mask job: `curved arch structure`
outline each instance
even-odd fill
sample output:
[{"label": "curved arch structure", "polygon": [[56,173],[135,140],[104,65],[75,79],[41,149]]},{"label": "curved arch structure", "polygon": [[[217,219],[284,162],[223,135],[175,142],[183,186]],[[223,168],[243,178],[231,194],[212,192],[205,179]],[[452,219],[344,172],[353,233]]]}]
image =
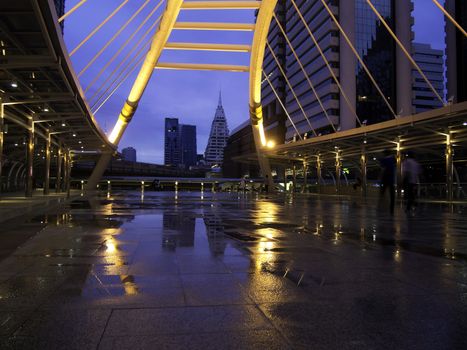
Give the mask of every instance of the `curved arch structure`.
[{"label": "curved arch structure", "polygon": [[[109,137],[109,141],[117,146],[136,110],[139,102],[157,64],[161,54],[176,23],[177,18],[181,8],[211,9],[220,8],[227,9],[258,8],[258,11],[251,50],[249,73],[249,104],[250,116],[259,164],[262,173],[267,180],[270,190],[274,187],[269,162],[264,153],[267,143],[263,122],[261,99],[261,88],[262,68],[268,32],[272,19],[277,0],[249,1],[232,2],[232,1],[192,2],[183,4],[183,0],[167,0],[167,4],[158,29],[152,41],[151,48],[146,57],[142,67],[134,83],[131,91],[120,113],[118,120]],[[87,184],[87,189],[95,189],[112,157],[111,152],[101,156]],[[220,28],[226,24],[218,24]]]},{"label": "curved arch structure", "polygon": [[[131,91],[121,111],[118,119],[109,137],[109,141],[117,146],[122,136],[133,116],[138,106],[138,104],[151,77],[158,60],[173,28],[182,4],[184,0],[167,0],[167,4],[158,29],[152,41],[151,47],[146,57],[142,67],[134,83]],[[87,189],[95,189],[105,170],[113,154],[108,153],[101,156],[87,184]]]},{"label": "curved arch structure", "polygon": [[258,13],[251,52],[250,66],[249,97],[250,116],[259,165],[262,173],[267,179],[269,189],[273,189],[273,181],[271,173],[270,165],[268,160],[262,151],[267,146],[267,142],[263,122],[263,117],[261,99],[261,91],[262,69],[267,38],[268,33],[272,19],[277,0],[263,0]]}]

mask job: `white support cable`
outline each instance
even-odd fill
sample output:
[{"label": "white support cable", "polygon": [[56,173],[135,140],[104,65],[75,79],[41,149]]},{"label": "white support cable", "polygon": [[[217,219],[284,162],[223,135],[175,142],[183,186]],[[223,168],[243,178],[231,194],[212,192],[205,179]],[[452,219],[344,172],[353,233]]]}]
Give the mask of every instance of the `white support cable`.
[{"label": "white support cable", "polygon": [[105,105],[105,104],[114,94],[126,80],[129,76],[139,65],[143,60],[145,57],[143,54],[133,66],[126,74],[123,78],[119,83],[105,99],[92,113],[95,114],[101,109],[101,107]]},{"label": "white support cable", "polygon": [[[97,75],[93,79],[85,88],[84,93],[88,91],[101,76],[105,71],[128,45],[129,43],[134,37],[141,29],[152,16],[159,7],[163,0],[161,0],[158,4],[143,21],[127,40],[123,43],[117,51],[101,69]],[[143,38],[146,37],[149,32],[155,27],[156,23],[160,20],[160,15],[159,18],[155,21],[143,35]],[[144,39],[140,39],[134,47],[140,45],[138,44]]]},{"label": "white support cable", "polygon": [[432,0],[434,3],[444,14],[463,34],[467,39],[467,32],[452,16],[438,1],[439,0]]},{"label": "white support cable", "polygon": [[61,22],[75,11],[84,4],[87,0],[82,0],[72,8],[62,16],[58,19],[59,24]]},{"label": "white support cable", "polygon": [[[88,100],[91,101],[99,94],[107,83],[116,73],[140,45],[141,43],[156,26],[159,22],[162,16],[159,16],[157,20],[151,25],[141,37],[138,41],[126,55],[123,59],[113,70],[107,77],[104,81],[94,93]],[[145,48],[151,39],[149,37],[143,45]],[[141,47],[137,52],[136,56],[138,56],[142,49]],[[115,80],[109,85],[111,86]],[[90,89],[90,86],[86,87]]]},{"label": "white support cable", "polygon": [[123,0],[123,1],[111,14],[94,29],[91,33],[87,35],[85,39],[84,39],[71,51],[69,55],[70,57],[80,48],[93,36],[94,36],[96,32],[100,30],[116,13],[118,13],[121,9],[129,0]]},{"label": "white support cable", "polygon": [[400,41],[397,36],[385,20],[378,11],[370,0],[366,0],[368,4],[372,10],[396,42],[397,44],[411,63],[417,70],[422,77],[435,95],[444,106],[447,106],[443,99],[439,94],[421,69],[404,46]]},{"label": "white support cable", "polygon": [[300,139],[303,140],[303,139],[295,124],[290,116],[288,112],[277,93],[269,78],[263,70],[262,72],[265,79],[269,84],[273,92],[281,106],[295,130]]},{"label": "white support cable", "polygon": [[[119,29],[106,43],[94,56],[78,74],[78,77],[82,77],[80,76],[85,73],[87,70],[100,56],[125,29],[148,4],[148,3],[153,0],[146,0],[135,12]],[[151,13],[151,14],[155,12],[156,11],[158,7]],[[159,7],[162,3],[162,0],[159,3]]]},{"label": "white support cable", "polygon": [[108,86],[106,90],[103,92],[101,94],[94,102],[91,108],[93,108],[98,104],[100,100],[105,97],[106,93],[110,90],[116,81],[122,76],[129,66],[135,62],[141,54],[143,51],[143,57],[144,55],[144,51],[142,50],[147,49],[150,43],[151,39],[150,37],[146,42],[138,51],[135,55],[126,65]]},{"label": "white support cable", "polygon": [[268,40],[267,42],[266,40],[266,44],[276,63],[289,88],[297,103],[302,113],[306,120],[314,135],[314,136],[318,136],[303,108],[295,92],[282,67],[281,66],[279,61],[277,57],[271,47]]},{"label": "white support cable", "polygon": [[305,77],[321,108],[329,123],[335,132],[337,132],[337,131],[328,114],[320,97],[315,88],[315,87],[307,73],[303,65],[291,43],[282,25],[274,13],[273,16],[286,41],[290,48]]},{"label": "white support cable", "polygon": [[357,59],[361,65],[380,95],[395,119],[398,118],[396,114],[393,107],[391,105],[372,74],[363,60],[358,53],[354,45],[343,29],[338,20],[332,12],[327,3],[323,0],[320,0],[325,8],[343,36],[345,40],[351,49]]},{"label": "white support cable", "polygon": [[338,87],[348,106],[356,118],[360,127],[362,124],[354,108],[352,103],[349,99],[347,95],[342,87],[329,62],[321,48],[316,38],[312,32],[303,16],[299,10],[294,0],[290,0],[305,27],[315,46],[320,54],[326,65],[334,81]]}]

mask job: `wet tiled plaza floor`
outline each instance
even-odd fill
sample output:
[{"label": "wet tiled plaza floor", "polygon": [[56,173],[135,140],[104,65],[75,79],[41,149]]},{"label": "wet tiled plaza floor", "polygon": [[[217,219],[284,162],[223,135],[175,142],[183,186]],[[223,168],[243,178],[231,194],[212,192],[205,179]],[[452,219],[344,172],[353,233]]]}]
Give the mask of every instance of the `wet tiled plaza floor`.
[{"label": "wet tiled plaza floor", "polygon": [[467,349],[467,218],[464,207],[423,204],[413,218],[398,209],[393,217],[374,203],[326,197],[242,194],[232,193],[157,193],[117,192],[107,196],[76,199],[61,209],[26,220],[21,218],[3,223],[0,229],[0,349],[361,349]]}]

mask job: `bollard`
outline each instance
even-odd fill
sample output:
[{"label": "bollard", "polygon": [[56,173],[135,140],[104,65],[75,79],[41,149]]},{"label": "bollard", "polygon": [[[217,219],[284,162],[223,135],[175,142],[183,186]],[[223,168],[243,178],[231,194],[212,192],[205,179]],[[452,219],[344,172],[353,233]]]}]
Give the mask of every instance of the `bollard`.
[{"label": "bollard", "polygon": [[111,190],[111,181],[108,180],[107,183],[107,192],[110,192]]},{"label": "bollard", "polygon": [[145,187],[145,182],[143,181],[141,181],[141,192],[144,193]]},{"label": "bollard", "polygon": [[84,191],[84,180],[81,180],[81,191]]}]

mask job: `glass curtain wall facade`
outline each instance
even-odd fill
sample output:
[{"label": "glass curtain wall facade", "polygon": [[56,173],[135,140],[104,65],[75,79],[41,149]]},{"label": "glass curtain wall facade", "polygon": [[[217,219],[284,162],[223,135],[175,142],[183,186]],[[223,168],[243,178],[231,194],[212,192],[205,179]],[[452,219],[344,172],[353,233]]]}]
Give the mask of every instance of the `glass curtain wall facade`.
[{"label": "glass curtain wall facade", "polygon": [[[288,38],[292,45],[309,78],[313,84],[332,122],[337,125],[339,118],[339,91],[325,63],[293,5],[290,1],[286,1],[286,31]],[[286,108],[301,135],[311,134],[310,124],[319,133],[327,133],[332,129],[329,122],[320,106],[317,98],[313,93],[305,75],[293,54],[291,49],[287,44],[286,53],[286,63],[285,68],[288,79],[300,103],[299,105],[290,88],[286,85]],[[333,23],[328,13],[319,0],[312,1],[306,0],[296,0],[296,4],[310,29],[315,36],[320,47],[332,67],[338,71],[339,63],[339,33],[337,28]],[[297,137],[296,132],[291,122],[287,120],[286,124],[287,130],[285,139],[289,140]],[[328,1],[335,15],[338,16],[338,0]],[[306,119],[305,115],[309,118],[309,123]],[[300,104],[305,113],[301,110]]]},{"label": "glass curtain wall facade", "polygon": [[[467,101],[467,40],[464,36],[450,21],[446,20],[446,51],[448,98],[455,102],[460,102]],[[447,10],[463,28],[467,28],[467,2],[464,0],[446,0],[445,6]]]},{"label": "glass curtain wall facade", "polygon": [[[358,52],[374,77],[384,94],[388,99],[394,110],[396,109],[396,96],[395,92],[396,84],[396,68],[395,64],[396,60],[395,44],[393,39],[384,26],[380,22],[365,0],[355,0],[356,12],[355,10],[356,22],[356,47]],[[357,63],[356,71],[357,83],[357,100],[356,104],[357,114],[361,121],[367,121],[366,124],[372,124],[394,118],[392,114],[361,65]],[[395,25],[394,18],[395,9],[393,0],[372,0],[374,5],[393,30]]]},{"label": "glass curtain wall facade", "polygon": [[[323,111],[291,48],[285,43],[285,57],[281,56],[282,49],[280,45],[273,46],[277,57],[283,57],[283,67],[292,88],[280,79],[280,73],[270,53],[266,50],[264,68],[279,89],[284,86],[287,111],[302,136],[312,136],[312,127],[318,135],[333,132],[332,124],[338,129],[344,130],[358,126],[352,109],[355,109],[361,121],[371,124],[394,118],[392,113],[358,62],[339,31],[337,26],[320,0],[294,0],[330,66],[340,81],[350,101],[348,105],[332,76],[327,65],[290,0],[281,2],[277,10],[280,14],[285,8],[285,32],[317,93],[329,117]],[[397,49],[394,40],[378,19],[365,0],[328,0],[327,2],[333,14],[340,22],[354,42],[358,51],[395,111],[403,109],[405,114],[411,114],[412,105],[411,101],[398,101],[398,94],[409,97],[411,92],[411,68],[399,66],[399,62],[407,60]],[[373,0],[372,2],[395,32],[405,31],[404,45],[410,47],[411,20],[411,0]],[[287,118],[285,140],[298,139],[294,126]],[[269,31],[269,42],[274,43],[280,40],[280,35],[274,22]],[[263,101],[269,106],[274,98],[269,88],[263,85]],[[403,75],[408,81],[395,78]],[[291,90],[298,98],[299,104]],[[404,88],[400,92],[398,86]]]}]

